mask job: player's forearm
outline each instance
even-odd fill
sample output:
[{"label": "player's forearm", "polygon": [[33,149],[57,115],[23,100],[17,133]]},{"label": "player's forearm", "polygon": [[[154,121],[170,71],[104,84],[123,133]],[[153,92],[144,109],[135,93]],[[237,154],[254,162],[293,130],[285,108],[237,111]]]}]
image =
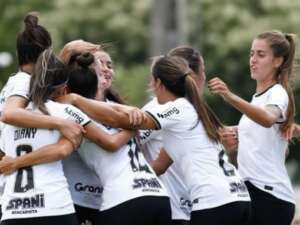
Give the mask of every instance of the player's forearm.
[{"label": "player's forearm", "polygon": [[1,120],[5,123],[21,127],[43,128],[55,129],[59,129],[59,124],[61,123],[61,119],[49,116],[31,112],[25,109],[17,108],[13,108],[15,109],[8,109],[4,111]]}]

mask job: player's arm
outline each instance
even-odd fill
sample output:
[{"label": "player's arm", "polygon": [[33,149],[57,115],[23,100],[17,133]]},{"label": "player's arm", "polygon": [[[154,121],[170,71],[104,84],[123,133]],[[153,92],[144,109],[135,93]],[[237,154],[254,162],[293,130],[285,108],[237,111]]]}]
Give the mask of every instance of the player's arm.
[{"label": "player's arm", "polygon": [[[59,102],[68,103],[73,105],[79,108],[92,118],[104,124],[109,125],[113,127],[118,127],[126,129],[138,128],[141,129],[157,129],[157,125],[151,116],[144,112],[134,107],[120,105],[120,104],[102,102],[86,98],[76,94],[71,94],[60,97],[58,100]],[[131,123],[134,121],[139,121],[142,123],[138,124]],[[139,118],[132,119],[136,117]]]},{"label": "player's arm", "polygon": [[157,175],[158,176],[159,176],[165,173],[168,168],[172,165],[173,161],[169,156],[165,150],[164,148],[161,148],[159,155],[156,159],[150,162],[150,164],[153,169]]},{"label": "player's arm", "polygon": [[119,132],[115,134],[109,134],[102,129],[98,127],[92,122],[85,126],[86,132],[84,135],[85,137],[96,144],[103,149],[112,152],[116,151],[122,146],[128,143],[129,140],[135,135],[135,131],[131,130],[122,130]]},{"label": "player's arm", "polygon": [[264,127],[270,128],[268,127],[270,127],[274,124],[282,117],[282,113],[280,109],[280,108],[275,105],[268,105],[264,107],[262,107],[256,106],[246,101],[229,90],[229,89],[225,83],[219,78],[212,78],[208,83],[209,88],[213,94],[219,94],[226,101],[242,113],[246,115],[252,120]]},{"label": "player's arm", "polygon": [[72,143],[67,139],[63,137],[61,137],[59,141],[57,143],[44,146],[38,149],[27,154],[26,154],[13,158],[9,156],[4,156],[0,162],[0,172],[6,175],[8,175],[23,167],[31,166],[48,163],[62,159],[69,155],[75,148],[74,148]]},{"label": "player's arm", "polygon": [[82,131],[84,131],[82,126],[72,121],[63,119],[56,117],[39,114],[29,111],[25,109],[28,103],[27,99],[23,97],[17,96],[12,96],[7,99],[2,113],[1,120],[5,123],[21,127],[45,128],[52,129],[57,129],[68,139],[72,142],[75,147],[80,143],[80,136]]}]

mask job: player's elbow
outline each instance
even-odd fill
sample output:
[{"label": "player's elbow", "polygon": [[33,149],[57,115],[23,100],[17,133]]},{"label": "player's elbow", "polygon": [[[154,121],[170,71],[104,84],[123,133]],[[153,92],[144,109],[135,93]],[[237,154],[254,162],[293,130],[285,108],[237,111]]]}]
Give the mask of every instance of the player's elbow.
[{"label": "player's elbow", "polygon": [[6,109],[5,108],[1,114],[1,121],[4,123],[11,124],[13,123],[15,119],[15,115],[14,110]]}]

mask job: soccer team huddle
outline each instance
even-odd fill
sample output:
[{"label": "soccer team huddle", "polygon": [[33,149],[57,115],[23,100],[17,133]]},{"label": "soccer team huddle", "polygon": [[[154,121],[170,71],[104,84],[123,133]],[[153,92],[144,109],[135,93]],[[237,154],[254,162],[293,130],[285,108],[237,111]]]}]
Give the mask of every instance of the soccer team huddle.
[{"label": "soccer team huddle", "polygon": [[205,101],[203,90],[206,81],[204,59],[198,50],[188,46],[178,46],[162,56],[154,57],[151,67],[151,80],[149,85],[154,97],[141,109],[127,105],[111,86],[114,75],[112,59],[103,46],[80,40],[71,41],[65,45],[56,56],[51,49],[52,39],[46,28],[38,24],[38,16],[29,13],[24,19],[25,27],[17,36],[17,52],[19,71],[8,79],[0,94],[1,130],[0,146],[2,151],[0,165],[2,194],[1,199],[1,225],[48,225],[52,224],[75,225],[271,225],[291,225],[295,211],[295,196],[285,166],[288,140],[300,134],[300,128],[293,120],[295,110],[293,92],[289,84],[289,79],[292,73],[295,48],[293,35],[275,31],[262,32],[253,39],[249,61],[251,77],[256,83],[256,91],[250,103],[235,95],[220,78],[216,77],[207,82],[210,91],[244,114],[237,125],[225,126]]}]

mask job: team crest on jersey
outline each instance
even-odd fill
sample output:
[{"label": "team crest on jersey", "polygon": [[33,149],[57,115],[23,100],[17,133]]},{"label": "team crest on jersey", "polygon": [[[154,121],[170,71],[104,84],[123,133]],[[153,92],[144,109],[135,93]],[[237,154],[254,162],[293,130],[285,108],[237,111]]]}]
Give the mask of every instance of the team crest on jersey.
[{"label": "team crest on jersey", "polygon": [[29,197],[19,198],[21,197],[11,199],[8,204],[6,208],[6,210],[13,210],[12,213],[13,214],[21,214],[34,213],[38,212],[34,209],[40,208],[44,208],[45,206],[44,194],[36,194],[35,196]]},{"label": "team crest on jersey", "polygon": [[175,107],[173,107],[173,108],[167,111],[168,112],[161,113],[157,113],[157,116],[160,118],[166,118],[172,116],[170,115],[178,114],[180,113],[179,109],[178,109]]},{"label": "team crest on jersey", "polygon": [[72,110],[71,108],[67,107],[65,108],[65,112],[74,118],[77,123],[81,124],[83,121],[84,120],[82,116],[81,116],[77,113]]}]

